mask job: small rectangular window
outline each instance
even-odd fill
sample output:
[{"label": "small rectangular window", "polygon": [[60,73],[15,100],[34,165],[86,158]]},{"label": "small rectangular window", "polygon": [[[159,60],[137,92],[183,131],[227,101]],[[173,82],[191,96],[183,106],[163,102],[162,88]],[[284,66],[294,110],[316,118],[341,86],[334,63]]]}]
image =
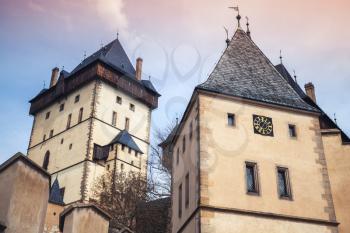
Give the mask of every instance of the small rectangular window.
[{"label": "small rectangular window", "polygon": [[295,125],[291,125],[290,123],[289,128],[289,133],[290,137],[295,138],[296,136],[297,138],[296,127]]},{"label": "small rectangular window", "polygon": [[72,114],[69,114],[68,117],[67,122],[66,129],[69,129],[71,126],[71,122]]},{"label": "small rectangular window", "polygon": [[49,136],[49,138],[52,138],[53,136],[54,130],[51,130]]},{"label": "small rectangular window", "polygon": [[72,142],[69,146],[69,150],[71,150],[73,145]]},{"label": "small rectangular window", "polygon": [[181,183],[178,189],[178,196],[179,194],[178,201],[178,217],[181,218],[182,216],[182,185]]},{"label": "small rectangular window", "polygon": [[110,151],[112,152],[114,149],[114,145],[110,145]]},{"label": "small rectangular window", "polygon": [[122,145],[122,151],[124,151],[125,147],[125,145]]},{"label": "small rectangular window", "polygon": [[43,139],[44,142],[46,139],[46,134],[44,134]]},{"label": "small rectangular window", "polygon": [[189,206],[189,173],[187,173],[185,180],[185,207],[188,208]]},{"label": "small rectangular window", "polygon": [[76,95],[78,96],[75,96],[75,102],[74,100],[75,103],[79,102],[80,98],[80,95]]},{"label": "small rectangular window", "polygon": [[191,121],[189,129],[190,130],[189,135],[190,141],[192,139],[193,133],[193,124]]},{"label": "small rectangular window", "polygon": [[130,119],[129,118],[125,118],[125,130],[128,131],[129,129],[130,123]]},{"label": "small rectangular window", "polygon": [[49,119],[50,115],[50,112],[47,112],[46,115],[45,119]]},{"label": "small rectangular window", "polygon": [[116,101],[118,104],[122,104],[122,98],[119,96],[117,96]]},{"label": "small rectangular window", "polygon": [[235,115],[230,113],[228,113],[227,116],[227,122],[228,126],[235,126]]},{"label": "small rectangular window", "polygon": [[124,164],[121,164],[121,171],[125,170],[124,169]]},{"label": "small rectangular window", "polygon": [[179,162],[179,148],[177,150],[176,159],[176,163],[178,166]]},{"label": "small rectangular window", "polygon": [[137,159],[138,155],[138,152],[136,150],[135,152],[135,156]]},{"label": "small rectangular window", "polygon": [[135,111],[135,105],[134,104],[130,104],[129,108],[131,111]]},{"label": "small rectangular window", "polygon": [[277,168],[278,190],[280,199],[281,198],[286,198],[291,199],[291,190],[289,177],[289,173],[288,168],[278,167]]},{"label": "small rectangular window", "polygon": [[113,111],[112,116],[112,123],[111,121],[112,125],[112,126],[116,126],[117,120],[117,113]]},{"label": "small rectangular window", "polygon": [[131,154],[132,150],[131,148],[128,148],[128,153]]},{"label": "small rectangular window", "polygon": [[78,119],[78,123],[81,123],[83,118],[83,108],[80,108],[79,113]]},{"label": "small rectangular window", "polygon": [[64,110],[64,104],[61,104],[59,110],[60,112]]},{"label": "small rectangular window", "polygon": [[246,174],[247,192],[249,194],[259,194],[258,176],[257,165],[256,163],[246,162]]},{"label": "small rectangular window", "polygon": [[182,141],[183,145],[183,149],[182,147],[183,150],[183,154],[185,152],[186,148],[186,138],[187,137],[183,136],[183,143]]}]

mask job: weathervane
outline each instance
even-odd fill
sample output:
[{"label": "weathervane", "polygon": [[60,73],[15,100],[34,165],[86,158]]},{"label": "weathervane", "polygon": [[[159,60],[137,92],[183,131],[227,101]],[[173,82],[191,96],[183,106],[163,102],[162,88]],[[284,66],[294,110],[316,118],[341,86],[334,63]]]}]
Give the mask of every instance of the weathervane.
[{"label": "weathervane", "polygon": [[249,19],[246,15],[246,19],[247,23],[246,22],[247,30],[247,34],[250,38],[251,37],[251,33],[249,27],[250,26],[249,21]]},{"label": "weathervane", "polygon": [[238,22],[238,26],[240,29],[240,22],[241,18],[239,10],[239,6],[235,6],[237,7],[229,7],[229,8],[234,10],[238,12],[238,14],[236,18]]},{"label": "weathervane", "polygon": [[84,56],[84,60],[85,60],[87,55],[86,56],[86,51],[84,51],[84,55],[82,56]]},{"label": "weathervane", "polygon": [[293,70],[295,82],[297,83],[297,77],[296,72],[297,71]]},{"label": "weathervane", "polygon": [[336,112],[335,114],[334,112],[334,121],[336,125],[337,123]]}]

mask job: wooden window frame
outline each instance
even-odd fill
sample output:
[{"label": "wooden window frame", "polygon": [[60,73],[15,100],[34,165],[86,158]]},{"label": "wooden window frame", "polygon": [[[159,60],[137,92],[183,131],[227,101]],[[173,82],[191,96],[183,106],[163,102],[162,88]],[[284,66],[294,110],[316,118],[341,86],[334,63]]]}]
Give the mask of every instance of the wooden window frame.
[{"label": "wooden window frame", "polygon": [[[292,201],[293,199],[291,184],[290,177],[290,173],[289,168],[288,168],[284,166],[276,166],[276,174],[277,188],[277,192],[279,199],[284,200],[288,200]],[[283,195],[280,193],[279,184],[279,171],[284,172],[285,182],[286,187],[287,195]]]},{"label": "wooden window frame", "polygon": [[[246,192],[249,196],[250,195],[260,196],[260,189],[259,172],[258,165],[256,162],[246,161],[245,164],[245,175],[246,183]],[[254,176],[254,191],[249,190],[248,183],[248,179],[247,168],[249,167],[253,168]]]}]

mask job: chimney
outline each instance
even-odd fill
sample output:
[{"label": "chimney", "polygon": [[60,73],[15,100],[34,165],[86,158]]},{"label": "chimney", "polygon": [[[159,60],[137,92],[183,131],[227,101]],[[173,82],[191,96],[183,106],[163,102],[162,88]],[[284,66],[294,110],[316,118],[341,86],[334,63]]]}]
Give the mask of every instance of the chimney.
[{"label": "chimney", "polygon": [[56,85],[58,78],[59,72],[59,68],[56,67],[52,69],[52,72],[50,84],[50,88]]},{"label": "chimney", "polygon": [[136,76],[137,80],[139,80],[140,82],[142,74],[142,69],[143,59],[141,58],[137,58],[136,63]]},{"label": "chimney", "polygon": [[315,88],[314,85],[310,82],[306,84],[305,85],[305,89],[307,96],[311,98],[314,102],[315,104],[316,102]]}]

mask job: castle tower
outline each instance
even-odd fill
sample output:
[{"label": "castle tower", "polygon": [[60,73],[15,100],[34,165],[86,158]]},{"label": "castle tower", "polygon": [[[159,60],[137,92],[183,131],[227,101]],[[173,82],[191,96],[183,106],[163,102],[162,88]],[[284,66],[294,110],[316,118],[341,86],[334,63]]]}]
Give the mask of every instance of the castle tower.
[{"label": "castle tower", "polygon": [[[332,233],[339,232],[336,211],[343,219],[340,227],[344,227],[342,232],[347,232],[348,209],[349,197],[344,193],[340,194],[340,183],[344,184],[349,182],[349,178],[345,178],[345,168],[333,167],[329,174],[327,163],[331,161],[334,167],[335,157],[349,164],[350,160],[349,139],[312,100],[316,100],[312,87],[308,87],[308,96],[299,87],[282,64],[275,67],[252,40],[249,35],[239,27],[217,65],[206,82],[196,87],[180,123],[171,135],[171,144],[168,137],[166,144],[172,151],[172,232],[195,233],[223,232],[230,233],[244,232],[249,233],[257,232]],[[333,139],[327,138],[333,133],[337,134]],[[337,143],[334,147],[330,146],[332,140]]]},{"label": "castle tower", "polygon": [[137,59],[136,71],[118,40],[118,38],[85,59],[70,73],[64,70],[60,72],[56,67],[52,72],[50,87],[41,91],[36,97],[31,100],[30,113],[34,119],[28,150],[28,157],[40,165],[50,173],[54,181],[57,176],[65,204],[89,200],[91,187],[98,177],[116,166],[116,170],[141,172],[145,177],[147,173],[146,162],[149,156],[151,113],[158,105],[158,99],[159,95],[150,81],[141,79],[142,70],[142,59]]}]

